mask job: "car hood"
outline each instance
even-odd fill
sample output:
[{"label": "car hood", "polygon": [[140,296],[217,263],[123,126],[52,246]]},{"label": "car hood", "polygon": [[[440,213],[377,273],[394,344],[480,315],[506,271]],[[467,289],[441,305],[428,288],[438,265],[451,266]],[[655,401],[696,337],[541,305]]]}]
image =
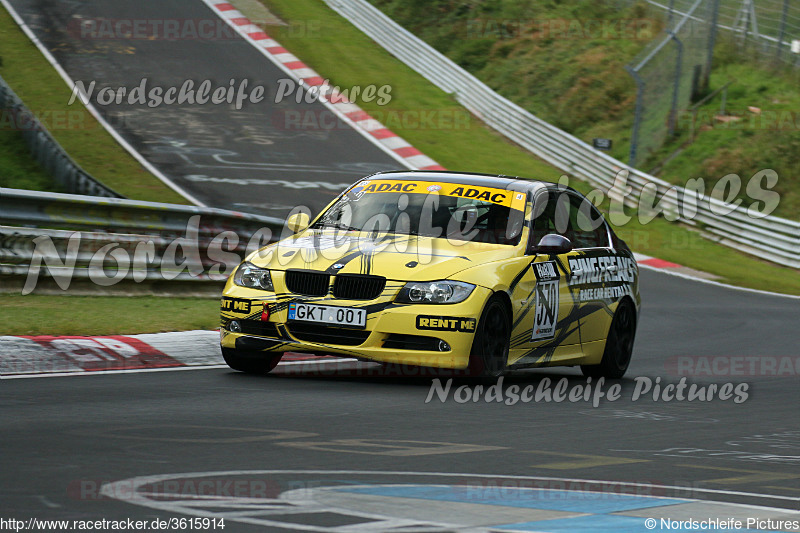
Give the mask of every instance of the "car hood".
[{"label": "car hood", "polygon": [[328,272],[333,274],[348,273],[376,275],[399,281],[422,281],[448,278],[463,270],[485,263],[507,259],[517,255],[516,247],[478,242],[450,241],[446,239],[392,234],[384,235],[382,239],[376,241],[367,232],[349,232],[336,235],[331,231],[308,230],[294,237],[278,242],[250,255],[247,260],[258,266],[274,270],[305,269]]}]

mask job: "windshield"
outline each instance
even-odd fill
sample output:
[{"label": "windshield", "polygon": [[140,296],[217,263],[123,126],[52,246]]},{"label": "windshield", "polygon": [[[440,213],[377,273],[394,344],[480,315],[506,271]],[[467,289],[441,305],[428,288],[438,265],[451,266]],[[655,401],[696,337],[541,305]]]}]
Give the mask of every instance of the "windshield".
[{"label": "windshield", "polygon": [[519,242],[524,219],[526,193],[494,188],[448,183],[383,180],[365,180],[352,187],[318,219],[312,228],[335,228],[341,230],[404,234],[507,245],[515,245]]}]

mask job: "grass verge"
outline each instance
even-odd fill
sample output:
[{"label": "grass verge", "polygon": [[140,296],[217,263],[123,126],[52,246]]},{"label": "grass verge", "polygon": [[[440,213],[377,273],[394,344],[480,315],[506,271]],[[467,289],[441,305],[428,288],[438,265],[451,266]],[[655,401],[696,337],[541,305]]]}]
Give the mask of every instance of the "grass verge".
[{"label": "grass verge", "polygon": [[11,130],[0,128],[0,177],[0,187],[6,187],[42,191],[63,192],[55,183],[50,175],[45,172],[31,156],[28,148],[19,132]]},{"label": "grass verge", "polygon": [[[40,118],[53,136],[78,164],[91,175],[126,197],[137,200],[184,204],[190,203],[167,186],[138,163],[94,118],[79,101],[68,107],[71,90],[42,54],[19,28],[7,11],[0,7],[0,74],[35,115]],[[0,151],[0,186],[14,188],[51,191],[56,189],[52,181],[29,156],[22,157],[24,145],[18,132],[0,125],[0,139],[3,147]]]},{"label": "grass verge", "polygon": [[150,296],[134,297],[51,295],[33,295],[3,294],[0,309],[0,321],[3,325],[2,334],[7,335],[102,335],[147,333],[204,329],[216,329],[219,325],[219,300],[215,298],[171,298]]}]

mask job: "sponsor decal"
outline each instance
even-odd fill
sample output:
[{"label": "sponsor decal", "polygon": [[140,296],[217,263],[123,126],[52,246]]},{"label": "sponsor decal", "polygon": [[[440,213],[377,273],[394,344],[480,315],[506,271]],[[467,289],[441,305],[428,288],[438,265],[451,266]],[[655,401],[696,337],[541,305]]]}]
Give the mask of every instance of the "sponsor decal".
[{"label": "sponsor decal", "polygon": [[582,276],[574,276],[567,281],[569,285],[579,284],[584,285],[605,282],[633,283],[634,279],[634,260],[628,257],[614,256],[597,256],[595,257],[572,257],[568,258],[569,267],[573,271],[578,270],[582,272]]},{"label": "sponsor decal", "polygon": [[461,317],[431,316],[427,315],[418,315],[416,318],[416,329],[421,330],[452,331],[461,332],[474,332],[476,327],[477,320],[475,318]]},{"label": "sponsor decal", "polygon": [[367,193],[402,192],[410,193],[415,192],[419,184],[415,182],[397,181],[388,181],[384,182],[379,182],[373,183],[365,187],[363,191]]},{"label": "sponsor decal", "polygon": [[582,302],[598,300],[616,300],[625,295],[630,294],[629,286],[612,286],[610,287],[600,287],[584,289],[581,290],[579,296],[579,301]]},{"label": "sponsor decal", "polygon": [[532,341],[554,339],[559,307],[559,283],[560,275],[555,261],[532,263],[532,268],[537,279],[534,321],[532,332]]},{"label": "sponsor decal", "polygon": [[250,300],[237,298],[223,297],[221,303],[221,310],[226,311],[237,313],[249,314],[251,309],[251,304]]},{"label": "sponsor decal", "polygon": [[578,302],[599,301],[614,301],[625,295],[632,294],[631,284],[634,280],[635,262],[632,258],[617,256],[596,256],[594,257],[570,257],[568,260],[571,271],[581,271],[581,275],[572,277],[568,280],[568,284],[581,286],[578,296]]},{"label": "sponsor decal", "polygon": [[358,193],[357,195],[375,193],[417,193],[421,194],[438,193],[448,196],[453,196],[506,206],[519,210],[524,210],[525,194],[498,188],[475,186],[470,186],[454,183],[443,183],[417,182],[401,180],[378,180],[369,182],[361,182],[348,192],[349,194]]},{"label": "sponsor decal", "polygon": [[560,277],[557,265],[555,261],[543,261],[545,262],[532,263],[532,267],[538,283],[539,282],[558,280]]}]

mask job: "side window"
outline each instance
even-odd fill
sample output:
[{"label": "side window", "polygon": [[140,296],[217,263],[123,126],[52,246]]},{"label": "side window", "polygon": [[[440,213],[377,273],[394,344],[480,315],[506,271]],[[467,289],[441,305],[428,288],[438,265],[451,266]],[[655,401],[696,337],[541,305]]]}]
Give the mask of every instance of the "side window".
[{"label": "side window", "polygon": [[548,191],[548,192],[538,194],[535,199],[533,211],[533,231],[531,235],[531,241],[535,244],[539,242],[545,235],[553,233],[563,235],[569,238],[569,204],[565,194],[561,194],[555,191]]},{"label": "side window", "polygon": [[574,194],[569,194],[569,231],[567,237],[571,239],[574,248],[605,247],[609,247],[608,237],[603,217],[591,203],[588,199]]}]

